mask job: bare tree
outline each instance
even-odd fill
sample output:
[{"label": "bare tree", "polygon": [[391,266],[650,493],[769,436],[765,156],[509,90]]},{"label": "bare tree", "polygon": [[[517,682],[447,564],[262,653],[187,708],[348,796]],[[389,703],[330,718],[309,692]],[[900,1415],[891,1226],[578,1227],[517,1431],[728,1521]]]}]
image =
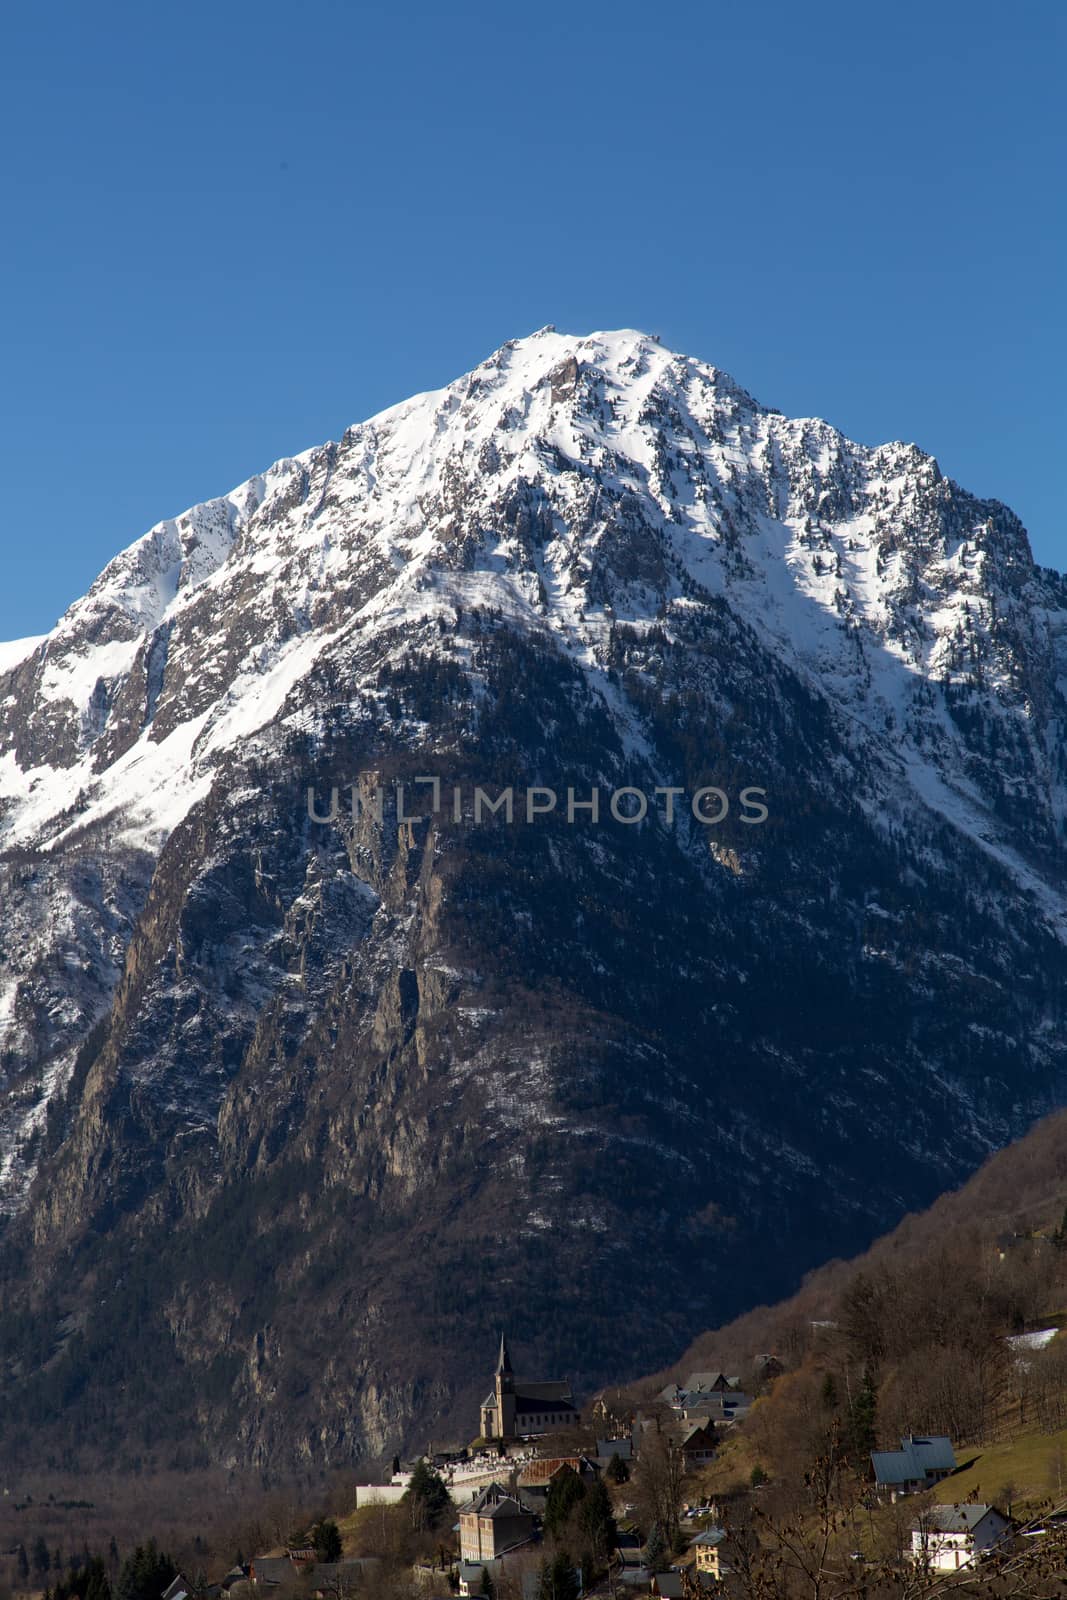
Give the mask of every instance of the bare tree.
[{"label": "bare tree", "polygon": [[635,1501],[646,1526],[658,1525],[668,1543],[673,1543],[678,1535],[685,1464],[681,1448],[666,1431],[648,1431],[643,1438],[633,1480]]}]

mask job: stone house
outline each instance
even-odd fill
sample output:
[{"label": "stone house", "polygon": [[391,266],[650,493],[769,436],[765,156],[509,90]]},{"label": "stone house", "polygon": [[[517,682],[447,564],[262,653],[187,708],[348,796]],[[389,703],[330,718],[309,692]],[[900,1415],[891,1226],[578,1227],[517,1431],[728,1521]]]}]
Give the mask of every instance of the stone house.
[{"label": "stone house", "polygon": [[725,1532],[722,1528],[712,1527],[706,1529],[692,1540],[689,1547],[694,1552],[696,1573],[707,1573],[716,1580],[720,1580],[720,1547],[725,1538]]},{"label": "stone house", "polygon": [[495,1481],[482,1489],[459,1508],[460,1560],[471,1563],[483,1563],[495,1560],[505,1553],[531,1540],[535,1532],[535,1517],[519,1499]]}]

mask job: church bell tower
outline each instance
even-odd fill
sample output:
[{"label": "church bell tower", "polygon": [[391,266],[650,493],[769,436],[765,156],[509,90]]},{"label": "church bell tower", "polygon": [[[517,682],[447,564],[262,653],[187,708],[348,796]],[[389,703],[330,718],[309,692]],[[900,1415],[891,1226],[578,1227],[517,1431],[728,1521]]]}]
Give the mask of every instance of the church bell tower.
[{"label": "church bell tower", "polygon": [[497,1436],[501,1438],[510,1438],[514,1436],[516,1408],[515,1391],[515,1379],[505,1336],[502,1331],[497,1366],[495,1376],[495,1388]]}]

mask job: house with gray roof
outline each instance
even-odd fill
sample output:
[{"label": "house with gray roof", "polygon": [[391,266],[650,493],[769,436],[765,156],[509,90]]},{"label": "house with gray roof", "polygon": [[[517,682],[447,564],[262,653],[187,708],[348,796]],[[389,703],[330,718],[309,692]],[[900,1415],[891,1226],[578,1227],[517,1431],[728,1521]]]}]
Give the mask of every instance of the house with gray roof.
[{"label": "house with gray roof", "polygon": [[717,1392],[722,1393],[739,1388],[740,1379],[736,1376],[728,1376],[721,1372],[697,1371],[690,1374],[685,1380],[683,1386],[686,1393],[691,1394],[698,1392],[708,1393]]},{"label": "house with gray roof", "polygon": [[707,1574],[717,1581],[721,1577],[720,1564],[720,1547],[727,1536],[721,1527],[713,1526],[705,1529],[691,1540],[689,1547],[695,1556],[695,1567],[698,1575]]},{"label": "house with gray roof", "polygon": [[249,1579],[256,1588],[276,1588],[294,1583],[296,1574],[293,1564],[287,1556],[276,1557],[256,1556],[250,1564]]},{"label": "house with gray roof", "polygon": [[753,1397],[738,1391],[689,1394],[676,1408],[686,1422],[729,1423],[743,1419],[748,1413],[753,1403]]},{"label": "house with gray roof", "polygon": [[680,1407],[684,1421],[690,1422],[717,1421],[723,1419],[724,1409],[718,1396],[701,1396],[697,1398],[687,1396]]},{"label": "house with gray roof", "polygon": [[362,1558],[347,1558],[331,1563],[317,1562],[305,1569],[307,1575],[304,1580],[308,1590],[318,1600],[345,1600],[367,1587],[367,1580],[374,1577],[381,1565],[380,1557],[366,1557]]},{"label": "house with gray roof", "polygon": [[1009,1519],[990,1504],[939,1504],[922,1513],[912,1528],[909,1556],[913,1563],[932,1572],[953,1572],[975,1565],[1010,1537],[1012,1525]]},{"label": "house with gray roof", "polygon": [[598,1463],[608,1461],[617,1454],[621,1461],[631,1461],[633,1453],[632,1439],[628,1437],[607,1439],[596,1439],[596,1459]]},{"label": "house with gray roof", "polygon": [[688,1471],[709,1463],[714,1460],[717,1452],[717,1443],[714,1426],[706,1424],[688,1430],[680,1443],[680,1449]]},{"label": "house with gray roof", "polygon": [[900,1451],[871,1452],[871,1473],[877,1491],[893,1500],[900,1495],[919,1492],[928,1489],[957,1469],[957,1462],[950,1439],[946,1436],[925,1436],[907,1435],[902,1439]]},{"label": "house with gray roof", "polygon": [[501,1564],[498,1560],[481,1563],[461,1560],[458,1567],[458,1593],[462,1597],[482,1595],[484,1576],[487,1570],[494,1585],[500,1576]]},{"label": "house with gray roof", "polygon": [[459,1509],[460,1556],[465,1561],[486,1563],[532,1540],[535,1533],[535,1517],[527,1505],[499,1483],[493,1482],[480,1490]]}]

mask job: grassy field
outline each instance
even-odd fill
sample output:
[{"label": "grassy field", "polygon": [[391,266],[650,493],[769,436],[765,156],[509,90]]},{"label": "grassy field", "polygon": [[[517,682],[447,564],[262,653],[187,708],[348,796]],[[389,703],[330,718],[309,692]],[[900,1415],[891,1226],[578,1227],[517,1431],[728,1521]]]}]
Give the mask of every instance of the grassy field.
[{"label": "grassy field", "polygon": [[[974,1494],[977,1498],[999,1504],[1010,1497],[1016,1515],[1030,1507],[1035,1508],[1053,1499],[1059,1505],[1067,1500],[1067,1428],[1053,1433],[1023,1432],[1010,1441],[993,1445],[984,1450],[962,1449],[957,1452],[962,1468],[943,1482],[938,1492],[945,1502],[963,1500]],[[1010,1496],[1003,1492],[1009,1486],[1012,1491]]]},{"label": "grassy field", "polygon": [[[1006,1498],[1002,1491],[1010,1485],[1015,1513],[1053,1501],[1067,1504],[1067,1428],[1050,1434],[1033,1431],[1022,1432],[1013,1439],[984,1448],[963,1446],[956,1452],[961,1468],[940,1486],[938,1496],[947,1503],[965,1500],[972,1496],[1000,1504]],[[713,1466],[700,1475],[700,1489],[710,1494],[735,1492],[746,1485],[756,1456],[742,1434],[730,1440]]]},{"label": "grassy field", "polygon": [[752,1443],[740,1432],[725,1436],[714,1461],[694,1474],[690,1485],[693,1497],[705,1496],[710,1497],[737,1492],[748,1486],[750,1474],[756,1459]]}]

